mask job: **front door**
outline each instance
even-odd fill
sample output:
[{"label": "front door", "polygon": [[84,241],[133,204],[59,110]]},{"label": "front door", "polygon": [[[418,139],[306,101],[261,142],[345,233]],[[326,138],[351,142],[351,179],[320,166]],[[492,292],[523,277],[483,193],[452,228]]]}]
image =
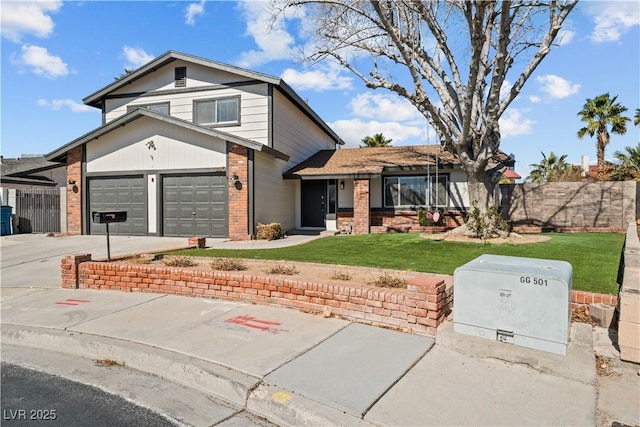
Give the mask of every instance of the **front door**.
[{"label": "front door", "polygon": [[322,180],[310,180],[312,181],[302,180],[302,227],[325,227],[325,221],[326,205],[325,201],[326,189],[326,182]]}]

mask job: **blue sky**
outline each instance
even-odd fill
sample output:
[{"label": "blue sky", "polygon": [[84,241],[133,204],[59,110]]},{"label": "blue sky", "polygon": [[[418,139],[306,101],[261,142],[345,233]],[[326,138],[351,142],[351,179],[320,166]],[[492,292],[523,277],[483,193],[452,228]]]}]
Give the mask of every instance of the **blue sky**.
[{"label": "blue sky", "polygon": [[[101,122],[100,110],[82,105],[83,98],[110,83],[127,68],[135,68],[171,49],[282,77],[349,145],[356,146],[364,136],[381,132],[397,146],[437,142],[436,137],[413,107],[388,92],[367,90],[354,75],[326,62],[309,67],[296,61],[297,48],[305,42],[297,39],[299,33],[290,22],[278,22],[274,30],[268,33],[263,2],[190,1],[57,1],[33,2],[1,0],[1,141],[1,154],[5,157],[18,157],[24,154],[45,154],[99,126]],[[576,132],[582,125],[577,115],[587,99],[608,92],[629,109],[629,118],[640,105],[640,3],[636,1],[596,1],[582,0],[571,14],[565,26],[562,45],[553,50],[536,71],[501,121],[502,140],[501,149],[516,156],[516,170],[524,177],[530,172],[529,164],[541,161],[540,152],[566,154],[568,161],[579,165],[581,155],[586,154],[594,164],[596,155],[594,138],[577,139]],[[640,140],[640,129],[629,124],[626,136],[612,135],[606,158],[627,146],[636,146]]]}]

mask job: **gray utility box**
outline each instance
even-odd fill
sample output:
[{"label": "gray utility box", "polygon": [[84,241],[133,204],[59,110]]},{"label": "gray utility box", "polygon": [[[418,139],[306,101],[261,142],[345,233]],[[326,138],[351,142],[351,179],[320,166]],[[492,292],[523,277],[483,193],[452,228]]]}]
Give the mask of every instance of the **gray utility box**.
[{"label": "gray utility box", "polygon": [[557,354],[566,355],[570,331],[570,298],[572,286],[572,266],[568,262],[549,260],[507,256],[483,255],[454,270],[454,331]]}]

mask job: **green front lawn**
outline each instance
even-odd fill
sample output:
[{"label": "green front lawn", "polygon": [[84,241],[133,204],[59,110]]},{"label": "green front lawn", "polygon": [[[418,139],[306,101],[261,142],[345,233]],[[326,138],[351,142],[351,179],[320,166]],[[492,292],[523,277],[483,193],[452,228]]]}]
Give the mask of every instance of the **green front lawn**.
[{"label": "green front lawn", "polygon": [[453,274],[455,269],[482,254],[491,254],[562,260],[569,262],[573,267],[573,289],[601,293],[616,294],[618,290],[617,275],[624,238],[621,233],[582,233],[560,234],[551,233],[549,242],[519,245],[502,245],[463,243],[427,240],[416,234],[375,234],[352,236],[336,236],[318,239],[306,244],[287,248],[260,250],[210,250],[196,249],[180,251],[183,255],[198,256],[285,260],[374,267],[434,273]]}]

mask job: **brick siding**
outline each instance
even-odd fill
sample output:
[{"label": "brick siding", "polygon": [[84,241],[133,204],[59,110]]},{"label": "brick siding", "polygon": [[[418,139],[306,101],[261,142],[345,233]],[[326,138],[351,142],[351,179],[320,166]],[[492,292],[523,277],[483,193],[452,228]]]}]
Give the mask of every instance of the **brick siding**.
[{"label": "brick siding", "polygon": [[[252,233],[249,229],[249,185],[248,181],[249,171],[249,149],[232,143],[228,143],[228,166],[227,168],[229,180],[229,202],[228,211],[229,237],[233,240],[246,240],[250,239]],[[237,181],[233,179],[234,175],[239,177]]]},{"label": "brick siding", "polygon": [[[67,229],[68,234],[74,235],[78,235],[82,234],[82,225],[83,221],[82,216],[82,160],[83,146],[79,146],[72,149],[67,152],[67,219],[68,222]],[[75,184],[68,184],[69,181],[75,181]]]},{"label": "brick siding", "polygon": [[370,183],[369,179],[354,179],[354,193],[353,226],[353,234],[368,234],[370,230]]}]

